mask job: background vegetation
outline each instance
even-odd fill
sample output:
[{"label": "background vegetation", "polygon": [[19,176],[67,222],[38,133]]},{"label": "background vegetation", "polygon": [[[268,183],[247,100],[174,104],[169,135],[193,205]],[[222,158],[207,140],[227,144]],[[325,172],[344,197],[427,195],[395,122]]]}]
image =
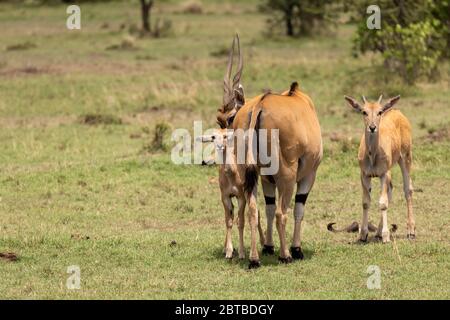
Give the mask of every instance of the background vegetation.
[{"label": "background vegetation", "polygon": [[[439,58],[440,76],[433,79],[419,77],[413,86],[394,76],[384,66],[384,55],[370,51],[356,58],[352,54],[361,23],[355,11],[342,12],[330,34],[313,34],[306,37],[267,36],[269,14],[260,11],[261,1],[196,1],[197,9],[192,9],[192,1],[155,1],[152,16],[172,21],[171,31],[163,37],[141,36],[140,3],[129,1],[82,3],[82,30],[66,30],[66,6],[57,1],[41,6],[35,1],[18,2],[0,1],[0,253],[15,252],[18,261],[0,256],[0,298],[148,298],[343,299],[449,298],[450,250],[450,202],[447,192],[450,186],[449,63]],[[224,261],[222,254],[224,234],[223,213],[219,198],[217,167],[178,166],[171,163],[169,134],[173,128],[192,128],[193,120],[203,120],[205,125],[215,126],[215,113],[220,104],[227,49],[235,32],[239,32],[245,56],[243,80],[247,96],[253,96],[268,88],[278,91],[285,90],[294,79],[315,100],[323,132],[325,156],[307,206],[303,233],[304,261],[280,266],[276,257],[263,257],[261,269],[248,271],[246,261]],[[356,234],[329,234],[325,225],[333,220],[342,225],[361,218],[361,194],[356,154],[363,123],[359,116],[351,112],[343,99],[344,94],[377,98],[381,92],[386,96],[402,94],[398,107],[412,121],[414,137],[414,205],[417,223],[417,241],[406,241],[406,210],[398,167],[393,171],[394,199],[389,209],[389,222],[400,225],[394,242],[388,245],[372,242],[363,246],[355,244]],[[67,266],[78,265],[81,269],[81,290],[66,289]],[[382,273],[381,290],[367,290],[368,265],[378,265]],[[377,192],[374,192],[371,220],[377,222]],[[290,216],[288,223],[291,236],[292,220]],[[261,196],[259,208],[264,208]]]}]

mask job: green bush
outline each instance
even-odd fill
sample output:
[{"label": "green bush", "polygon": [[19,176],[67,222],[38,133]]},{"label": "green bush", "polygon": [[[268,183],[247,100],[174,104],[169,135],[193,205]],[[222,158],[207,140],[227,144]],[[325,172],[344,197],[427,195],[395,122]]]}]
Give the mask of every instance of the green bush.
[{"label": "green bush", "polygon": [[381,29],[368,29],[366,23],[367,16],[366,9],[372,1],[354,1],[357,9],[357,13],[359,23],[357,35],[354,41],[354,53],[357,57],[359,52],[364,53],[369,51],[382,53],[385,69],[401,76],[404,82],[409,85],[413,84],[421,77],[434,78],[437,74],[437,68],[439,60],[444,57],[448,44],[445,39],[445,33],[449,32],[445,26],[448,22],[448,12],[446,17],[442,12],[446,4],[448,10],[448,2],[440,0],[435,1],[427,0],[410,1],[400,0],[383,0],[378,2],[381,12]]}]

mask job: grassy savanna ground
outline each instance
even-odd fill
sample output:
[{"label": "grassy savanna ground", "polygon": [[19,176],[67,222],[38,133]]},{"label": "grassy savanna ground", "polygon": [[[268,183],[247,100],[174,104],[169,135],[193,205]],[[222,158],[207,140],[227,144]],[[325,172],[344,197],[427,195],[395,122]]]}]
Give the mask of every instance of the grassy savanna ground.
[{"label": "grassy savanna ground", "polygon": [[[174,28],[171,37],[159,39],[133,39],[133,48],[126,50],[105,50],[127,39],[130,25],[139,23],[139,12],[136,3],[82,4],[82,31],[70,31],[65,28],[65,6],[36,7],[0,4],[0,252],[15,252],[19,261],[0,260],[0,298],[178,298],[311,299],[450,298],[450,251],[450,201],[448,194],[450,183],[449,101],[448,65],[442,65],[442,79],[432,84],[420,83],[414,88],[386,84],[382,74],[371,66],[377,57],[351,58],[352,25],[340,25],[333,35],[300,40],[264,39],[265,17],[256,11],[256,2],[207,2],[201,15],[180,14],[181,4],[175,1],[156,6],[155,14],[172,19]],[[213,127],[215,112],[221,101],[225,57],[217,53],[228,46],[235,31],[241,35],[246,60],[243,81],[248,98],[267,88],[284,91],[294,79],[315,101],[323,131],[325,155],[307,205],[303,231],[305,260],[288,265],[279,265],[276,257],[263,257],[260,270],[247,271],[247,261],[224,261],[222,254],[224,233],[223,216],[217,181],[217,168],[191,165],[177,166],[170,161],[170,152],[146,153],[156,123],[165,121],[173,128],[191,128],[195,119]],[[386,95],[401,93],[403,97],[398,106],[412,121],[415,142],[413,182],[416,189],[414,200],[417,228],[417,241],[406,241],[406,209],[398,167],[393,171],[394,199],[389,208],[389,222],[400,225],[395,243],[358,245],[354,234],[331,234],[325,229],[328,222],[335,221],[342,225],[361,218],[361,193],[356,153],[363,121],[344,104],[343,94],[366,95],[374,99],[382,92]],[[81,267],[81,290],[66,289],[67,269],[71,264]],[[379,265],[382,275],[381,290],[367,290],[368,265]],[[79,119],[88,114],[99,114],[121,120],[121,124],[86,125]],[[375,191],[370,220],[378,222],[377,195]],[[12,50],[15,46],[28,43],[26,50]],[[293,220],[290,215],[288,222],[290,240]],[[246,246],[250,242],[246,231]]]}]

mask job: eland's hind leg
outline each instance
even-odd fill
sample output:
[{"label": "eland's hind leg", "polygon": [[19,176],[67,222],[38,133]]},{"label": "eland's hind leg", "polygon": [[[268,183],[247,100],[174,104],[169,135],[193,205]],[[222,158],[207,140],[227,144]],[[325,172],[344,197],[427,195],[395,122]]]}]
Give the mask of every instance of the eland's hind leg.
[{"label": "eland's hind leg", "polygon": [[288,249],[287,250],[286,237],[287,211],[291,200],[294,189],[295,181],[295,174],[292,179],[281,181],[277,181],[277,188],[279,191],[279,201],[277,205],[276,212],[276,225],[280,240],[280,255],[279,260],[284,263],[288,263],[292,262],[292,257]]},{"label": "eland's hind leg", "polygon": [[233,206],[232,201],[230,197],[226,195],[222,196],[222,201],[224,208],[225,216],[226,234],[224,248],[225,254],[225,258],[230,259],[232,258],[233,254],[232,236],[233,216]]},{"label": "eland's hind leg", "polygon": [[294,228],[293,239],[291,248],[291,252],[293,259],[303,259],[303,253],[301,249],[301,224],[303,219],[306,201],[309,193],[314,183],[316,175],[316,170],[300,180],[297,184],[297,189],[295,197],[294,218]]},{"label": "eland's hind leg", "polygon": [[406,156],[401,158],[399,162],[401,169],[403,178],[403,182],[404,194],[407,204],[407,239],[415,239],[415,219],[413,213],[412,202],[412,198],[413,190],[412,181],[410,175],[412,160],[412,156],[410,151]]},{"label": "eland's hind leg", "polygon": [[258,220],[257,197],[257,184],[253,188],[252,192],[247,194],[248,210],[248,214],[249,220],[251,241],[249,261],[249,269],[258,268],[260,265],[259,255],[257,249],[257,244],[256,237],[258,225]]},{"label": "eland's hind leg", "polygon": [[245,212],[246,202],[245,197],[240,197],[242,198],[238,198],[238,207],[239,205],[238,212],[238,220],[239,240],[239,250],[238,255],[239,253],[239,259],[244,259],[245,257],[244,237],[245,217]]},{"label": "eland's hind leg", "polygon": [[260,239],[260,242],[261,246],[264,246],[265,242],[265,239],[264,232],[262,228],[261,221],[261,216],[262,215],[258,214],[258,231]]},{"label": "eland's hind leg", "polygon": [[273,229],[273,225],[275,216],[276,204],[276,185],[266,181],[262,179],[262,185],[264,194],[265,202],[265,209],[267,221],[266,220],[267,227],[265,236],[265,240],[262,251],[263,255],[274,255]]}]

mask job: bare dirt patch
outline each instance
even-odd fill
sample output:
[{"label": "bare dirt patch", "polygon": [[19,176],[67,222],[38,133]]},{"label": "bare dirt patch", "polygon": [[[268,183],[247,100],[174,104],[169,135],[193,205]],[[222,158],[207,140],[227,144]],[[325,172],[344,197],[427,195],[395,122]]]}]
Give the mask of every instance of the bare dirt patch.
[{"label": "bare dirt patch", "polygon": [[36,44],[27,41],[27,42],[20,43],[11,45],[6,47],[6,51],[10,51],[27,50],[32,49],[37,47]]},{"label": "bare dirt patch", "polygon": [[13,129],[16,128],[50,128],[71,124],[76,120],[75,116],[39,116],[35,117],[0,117],[0,126],[3,128]]},{"label": "bare dirt patch", "polygon": [[420,139],[426,142],[438,142],[449,141],[450,139],[450,128],[446,127],[441,128],[436,130],[433,130],[423,137]]},{"label": "bare dirt patch", "polygon": [[58,73],[57,70],[46,67],[27,66],[23,67],[15,68],[10,68],[0,71],[0,76],[28,76],[35,75],[50,74],[54,74]]},{"label": "bare dirt patch", "polygon": [[152,106],[150,107],[145,107],[139,111],[122,117],[124,123],[127,124],[147,125],[154,122],[166,121],[172,123],[177,123],[189,121],[190,123],[193,118],[195,114],[192,110],[188,109],[178,108],[169,108],[161,106]]},{"label": "bare dirt patch", "polygon": [[86,125],[118,125],[122,124],[122,119],[118,117],[113,115],[103,114],[85,114],[87,115],[83,115],[79,118],[79,122]]},{"label": "bare dirt patch", "polygon": [[76,234],[71,234],[71,239],[76,240],[90,240],[90,236],[86,235],[82,235],[78,233],[74,233]]}]

